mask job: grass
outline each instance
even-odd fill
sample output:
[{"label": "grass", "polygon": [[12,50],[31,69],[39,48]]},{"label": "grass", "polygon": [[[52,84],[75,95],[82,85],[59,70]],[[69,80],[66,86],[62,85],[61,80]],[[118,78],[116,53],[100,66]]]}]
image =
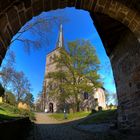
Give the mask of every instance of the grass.
[{"label": "grass", "polygon": [[15,107],[8,104],[3,103],[1,104],[0,105],[0,119],[2,115],[3,116],[2,119],[5,115],[6,118],[10,118],[11,116],[11,118],[15,117],[19,117],[20,115],[16,112],[18,112],[18,109]]},{"label": "grass", "polygon": [[[113,110],[108,110],[102,111],[92,114],[93,115],[94,115],[93,117],[89,117],[89,118],[83,120],[80,124],[83,124],[87,125],[85,124],[100,123],[105,122],[113,120],[116,120],[117,116],[117,110],[115,109],[111,109]],[[77,113],[73,113],[67,114],[67,120],[73,120],[83,118],[89,116],[90,114],[91,116],[91,112],[75,112]],[[53,113],[55,114],[50,114],[49,116],[59,121],[63,121],[64,119],[64,114],[62,113]]]},{"label": "grass", "polygon": [[117,118],[117,110],[115,109],[113,110],[107,110],[95,113],[96,114],[92,117],[86,119],[82,122],[79,124],[86,124],[84,125],[95,123],[99,123],[106,122],[114,120],[118,119]]},{"label": "grass", "polygon": [[28,117],[32,120],[33,119],[35,119],[34,114],[34,113],[24,110],[20,110],[15,106],[10,105],[5,103],[1,103],[0,106],[0,121],[8,120],[12,120],[20,117]]},{"label": "grass", "polygon": [[[75,112],[77,113],[73,113],[67,114],[67,120],[73,120],[85,117],[89,115],[90,115],[91,112]],[[60,121],[64,120],[64,113],[53,113],[55,114],[50,114],[49,116],[55,119]]]}]

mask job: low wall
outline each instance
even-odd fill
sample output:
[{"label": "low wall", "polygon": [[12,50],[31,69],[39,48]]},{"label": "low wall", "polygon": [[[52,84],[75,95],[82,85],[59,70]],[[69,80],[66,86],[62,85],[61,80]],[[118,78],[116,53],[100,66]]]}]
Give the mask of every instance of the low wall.
[{"label": "low wall", "polygon": [[0,140],[24,140],[27,136],[28,135],[31,128],[32,124],[28,117],[24,118],[20,118],[12,121],[4,122],[0,123]]}]

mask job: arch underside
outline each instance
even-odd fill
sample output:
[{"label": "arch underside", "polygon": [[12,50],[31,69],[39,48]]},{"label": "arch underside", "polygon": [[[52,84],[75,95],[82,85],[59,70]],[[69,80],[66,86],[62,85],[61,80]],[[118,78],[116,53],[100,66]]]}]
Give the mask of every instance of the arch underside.
[{"label": "arch underside", "polygon": [[[38,0],[1,0],[0,3],[0,38],[0,65],[4,57],[7,49],[13,36],[17,33],[22,26],[34,16],[38,15],[39,14],[44,11],[48,11],[67,7],[74,7],[78,9],[83,9],[88,11],[93,14],[94,14],[98,13],[106,15],[120,22],[130,29],[135,35],[139,40],[140,36],[140,4],[139,0],[87,0]],[[112,50],[112,46],[105,45],[106,43],[106,38],[102,37],[101,37],[104,44],[106,49],[111,48]],[[105,24],[106,25],[101,25],[100,28],[101,30],[107,25],[109,26],[109,24]],[[103,36],[103,31],[98,31],[100,36]],[[94,18],[94,22],[96,22],[96,18]],[[100,20],[102,19],[104,18],[100,18]],[[97,19],[97,23],[98,25],[98,21]],[[107,53],[111,53],[109,52],[107,51]]]},{"label": "arch underside", "polygon": [[0,3],[0,64],[1,64],[9,45],[12,38],[20,29],[23,25],[33,17],[39,14],[44,11],[48,11],[68,7],[72,7],[89,11],[94,24],[101,38],[107,53],[110,58],[113,70],[116,85],[117,89],[117,93],[119,101],[119,113],[118,120],[120,127],[128,127],[133,129],[140,128],[139,118],[140,114],[138,110],[140,107],[140,101],[139,103],[140,95],[140,45],[139,41],[140,37],[140,0],[19,0],[1,0]]}]

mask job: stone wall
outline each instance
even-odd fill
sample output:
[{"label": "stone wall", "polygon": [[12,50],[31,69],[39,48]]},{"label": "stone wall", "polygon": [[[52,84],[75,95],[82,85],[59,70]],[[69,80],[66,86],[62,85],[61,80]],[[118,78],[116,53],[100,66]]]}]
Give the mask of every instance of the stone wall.
[{"label": "stone wall", "polygon": [[131,129],[129,128],[134,129],[136,128],[140,130],[140,112],[139,114],[140,106],[140,45],[138,41],[134,36],[128,29],[126,32],[122,33],[121,39],[118,44],[114,49],[110,58],[112,64],[114,75],[115,80],[117,89],[118,97],[118,103],[119,107],[118,110],[118,114],[119,126],[122,128]]}]

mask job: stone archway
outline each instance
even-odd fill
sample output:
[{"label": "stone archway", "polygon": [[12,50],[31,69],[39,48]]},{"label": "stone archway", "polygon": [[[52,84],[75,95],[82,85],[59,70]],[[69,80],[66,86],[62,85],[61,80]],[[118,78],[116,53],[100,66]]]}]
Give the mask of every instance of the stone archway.
[{"label": "stone archway", "polygon": [[110,58],[112,64],[114,76],[117,88],[117,93],[119,101],[119,114],[118,118],[119,126],[122,127],[134,129],[140,129],[140,122],[139,124],[140,115],[139,111],[140,105],[140,52],[140,5],[139,0],[78,0],[1,0],[0,3],[0,65],[5,55],[9,45],[12,38],[24,24],[32,18],[32,17],[37,15],[44,11],[48,11],[60,8],[70,7],[74,7],[78,9],[83,9],[89,11],[99,34],[101,38],[107,53]]}]

